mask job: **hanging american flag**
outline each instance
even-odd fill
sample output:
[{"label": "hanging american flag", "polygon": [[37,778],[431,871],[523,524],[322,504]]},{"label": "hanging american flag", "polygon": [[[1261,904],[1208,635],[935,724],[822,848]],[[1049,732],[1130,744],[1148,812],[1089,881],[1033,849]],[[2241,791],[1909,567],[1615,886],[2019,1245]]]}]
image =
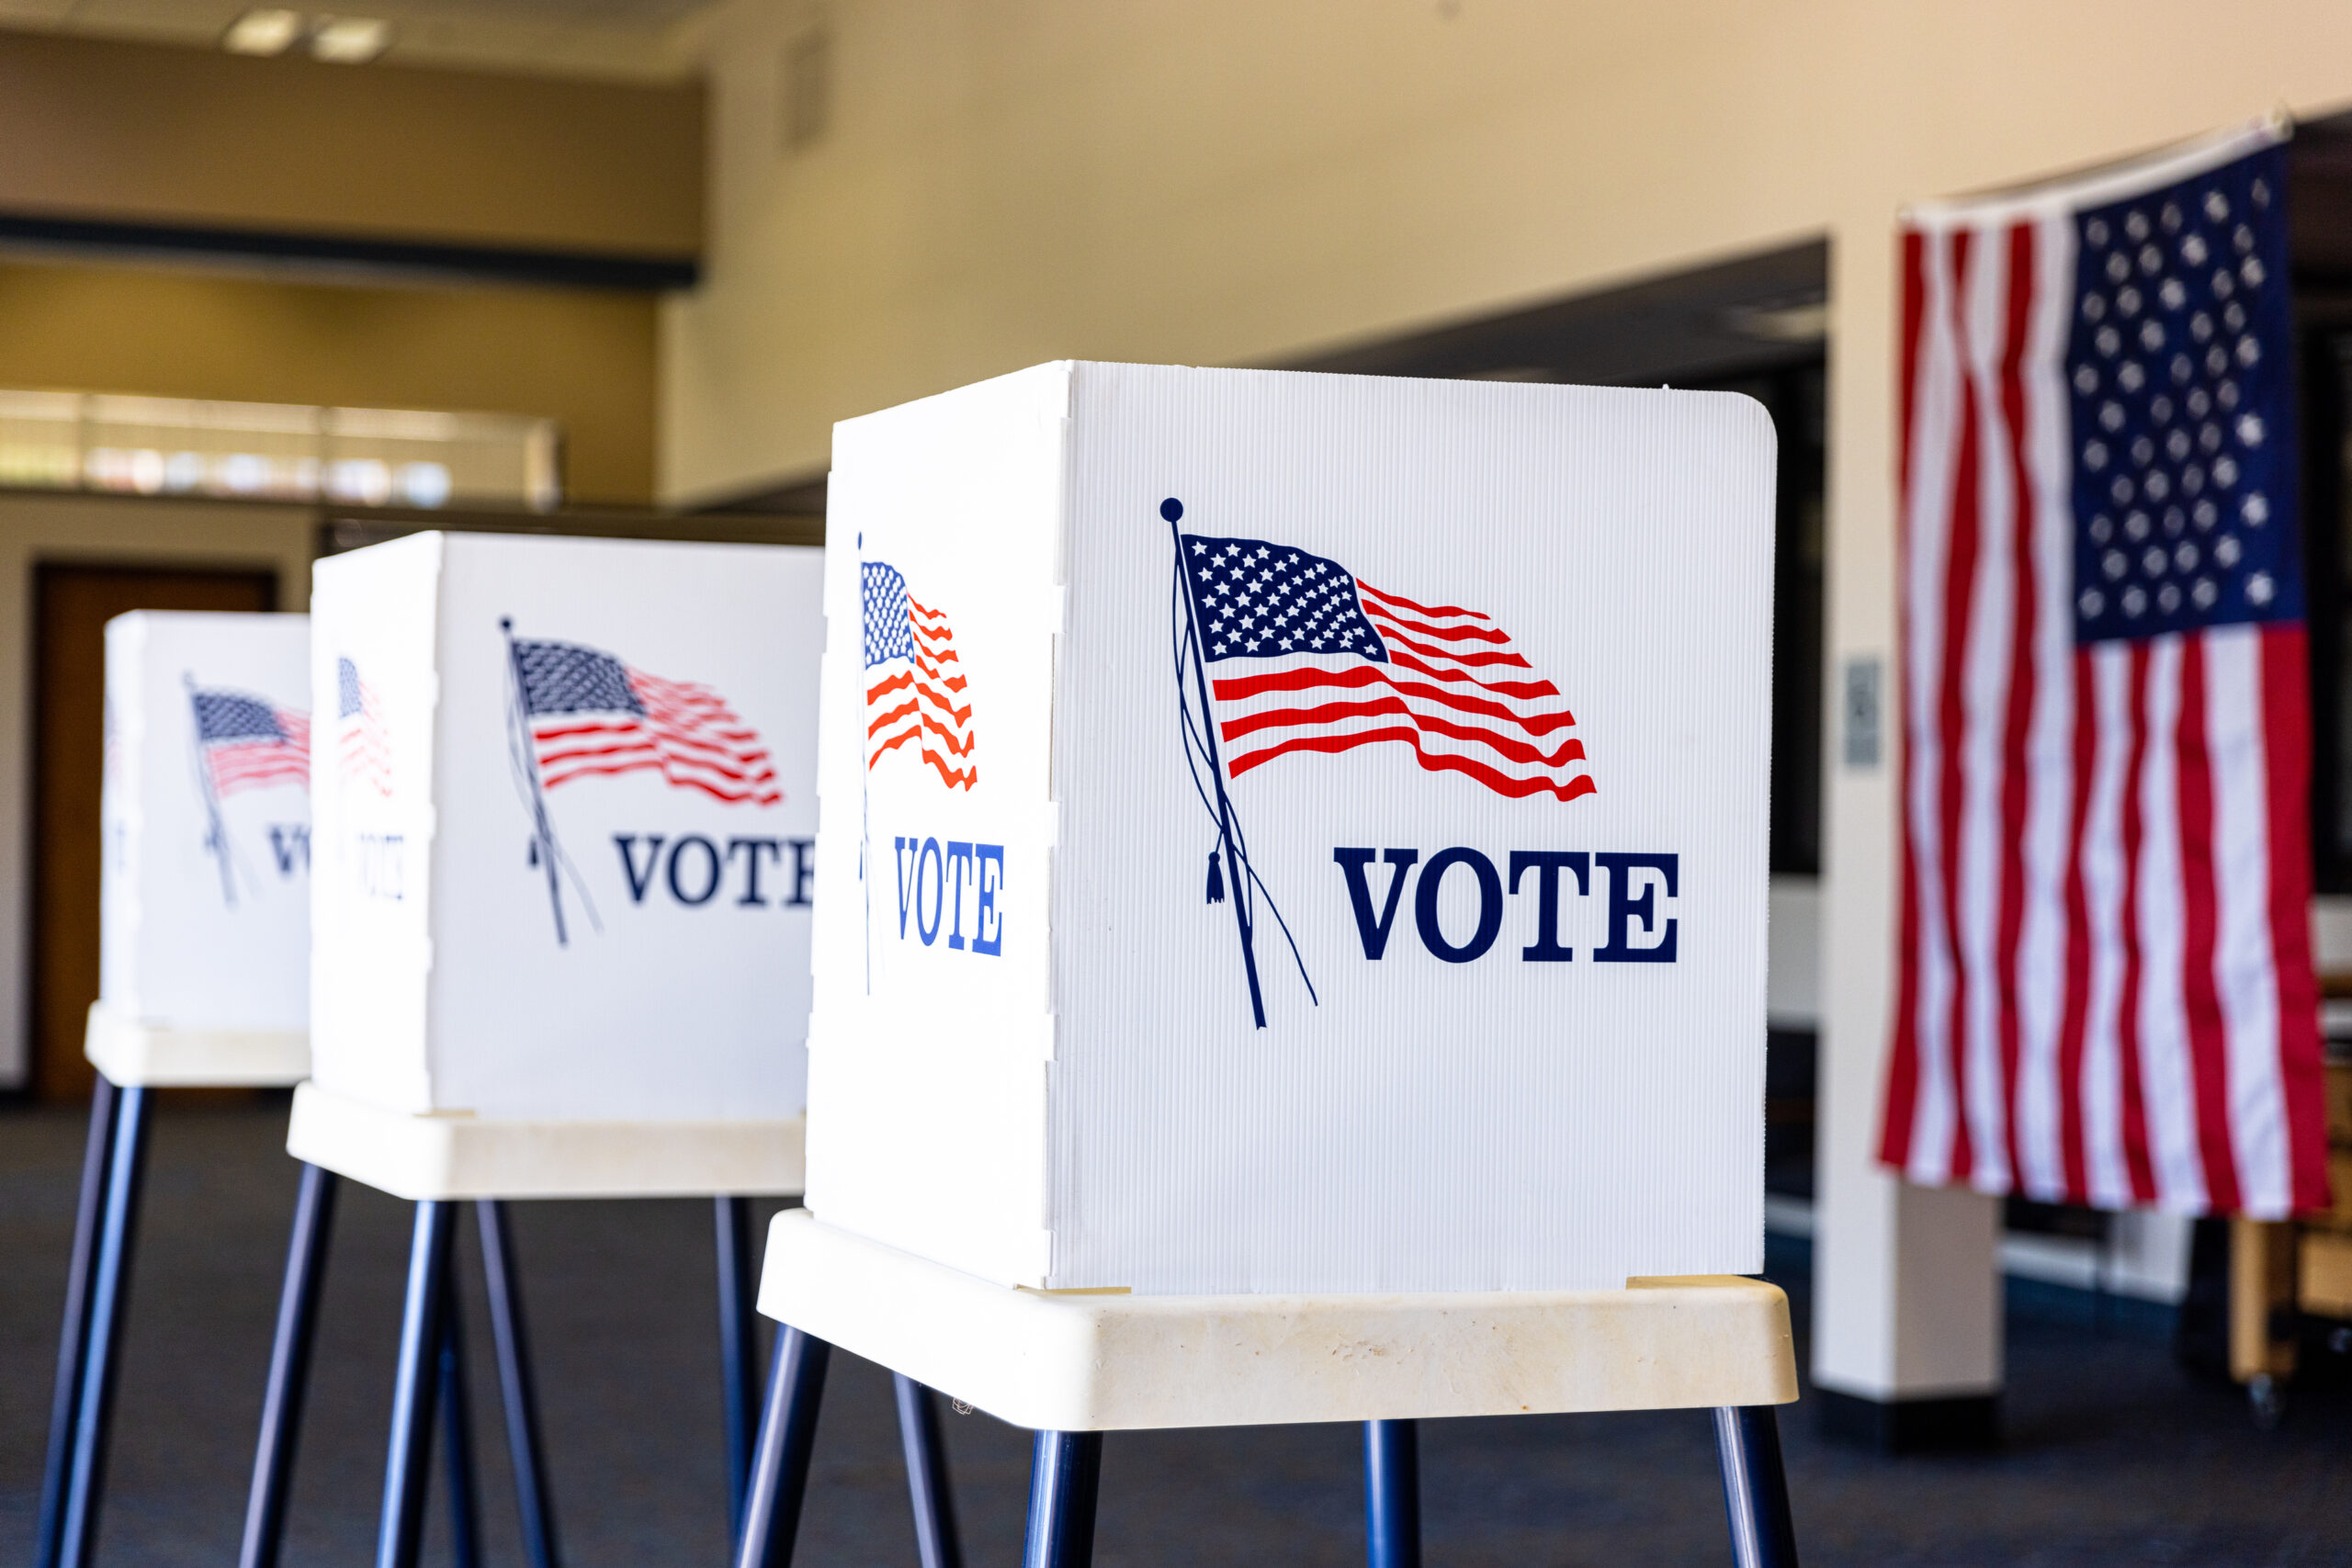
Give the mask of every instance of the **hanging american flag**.
[{"label": "hanging american flag", "polygon": [[287,783],[308,788],[311,721],[307,714],[276,707],[265,698],[236,691],[190,688],[198,750],[216,799],[249,789]]},{"label": "hanging american flag", "polygon": [[1901,506],[1902,705],[1900,965],[1882,1157],[1915,1180],[2102,1206],[2275,1217],[2327,1202],[2317,998],[2309,944],[2308,707],[2281,132],[2265,127],[2101,178],[1911,213],[1903,238]]},{"label": "hanging american flag", "polygon": [[861,567],[869,769],[887,753],[910,742],[948,787],[971,790],[978,778],[973,754],[977,740],[967,682],[945,615],[910,596],[902,573],[883,562],[866,561]]},{"label": "hanging american flag", "polygon": [[756,733],[708,686],[650,675],[602,650],[563,642],[515,639],[511,644],[523,711],[533,736],[539,787],[549,790],[582,777],[656,771],[673,786],[696,789],[723,802],[774,806],[783,798],[769,754]]},{"label": "hanging american flag", "polygon": [[1205,664],[1225,667],[1212,681],[1226,773],[1233,780],[1289,752],[1336,752],[1390,741],[1410,746],[1424,770],[1458,772],[1507,796],[1550,795],[1564,802],[1596,792],[1571,713],[1557,688],[1538,675],[1491,616],[1471,609],[1424,604],[1373,587],[1329,558],[1265,540],[1182,535],[1178,547]]},{"label": "hanging american flag", "polygon": [[392,774],[390,739],[375,691],[362,678],[354,660],[346,657],[337,658],[339,769],[346,782],[357,783],[388,798],[391,793]]}]

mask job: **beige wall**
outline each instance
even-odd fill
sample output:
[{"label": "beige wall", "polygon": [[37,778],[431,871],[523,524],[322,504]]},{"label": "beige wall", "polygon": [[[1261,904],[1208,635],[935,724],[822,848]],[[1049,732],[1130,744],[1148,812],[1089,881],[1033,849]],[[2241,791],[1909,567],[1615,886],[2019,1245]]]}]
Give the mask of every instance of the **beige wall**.
[{"label": "beige wall", "polygon": [[[804,0],[735,0],[711,22],[704,48],[713,73],[708,282],[669,311],[663,488],[695,497],[822,470],[831,420],[1057,355],[1229,363],[1269,359],[1829,231],[1863,248],[1848,265],[1883,278],[1883,240],[1898,202],[2092,162],[2286,103],[2308,110],[2352,98],[2352,12],[2337,5],[2109,0],[2099,4],[1657,3],[1627,7],[1541,0],[1225,0],[1107,6],[1079,0],[843,0],[827,6],[836,74],[831,133],[810,152],[786,154],[778,105],[784,41],[817,14]],[[1883,474],[1883,457],[1849,441],[1846,456]]]},{"label": "beige wall", "polygon": [[[1654,0],[1635,6],[1537,0],[830,0],[836,120],[825,143],[788,157],[778,133],[778,50],[813,15],[807,0],[732,0],[708,26],[714,139],[706,286],[664,308],[662,487],[674,497],[724,494],[823,472],[831,421],[1056,356],[1260,364],[1823,234],[1833,245],[1830,667],[1892,649],[1892,230],[1899,204],[2102,162],[2283,106],[2308,116],[2352,102],[2352,9],[2331,0],[1984,0],[1929,6],[1874,0]],[[1824,912],[1823,1147],[1815,1376],[1867,1397],[1981,1392],[2000,1381],[1992,1205],[1969,1194],[1903,1189],[1871,1165],[1890,969],[1892,768],[1830,773]]]},{"label": "beige wall", "polygon": [[380,65],[361,69],[289,56],[260,60],[204,49],[0,31],[0,212],[655,258],[692,258],[700,243],[703,123],[700,85],[647,85]]},{"label": "beige wall", "polygon": [[306,509],[0,493],[0,887],[11,893],[0,901],[0,1088],[22,1083],[27,1068],[31,861],[33,568],[43,561],[205,567],[267,568],[277,572],[281,610],[307,609],[318,515]]},{"label": "beige wall", "polygon": [[103,265],[0,261],[0,387],[121,392],[182,397],[508,412],[553,417],[563,426],[568,500],[585,504],[644,505],[653,484],[657,302],[649,295],[550,288],[322,283]]}]

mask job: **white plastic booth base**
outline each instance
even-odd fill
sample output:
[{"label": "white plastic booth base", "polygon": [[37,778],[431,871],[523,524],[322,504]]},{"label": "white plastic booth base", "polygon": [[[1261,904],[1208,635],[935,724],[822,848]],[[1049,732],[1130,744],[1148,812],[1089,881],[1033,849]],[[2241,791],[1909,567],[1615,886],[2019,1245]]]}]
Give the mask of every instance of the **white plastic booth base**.
[{"label": "white plastic booth base", "polygon": [[302,1083],[295,1091],[288,1149],[298,1159],[410,1201],[650,1197],[721,1194],[797,1196],[801,1190],[806,1124],[801,1118],[752,1121],[639,1122],[572,1121],[505,1121],[449,1114],[416,1115],[381,1109]]},{"label": "white plastic booth base", "polygon": [[396,1382],[380,1561],[413,1563],[438,1407],[447,1453],[458,1561],[475,1560],[472,1491],[453,1276],[459,1203],[474,1201],[525,1548],[533,1568],[553,1568],[559,1560],[505,1205],[507,1200],[715,1196],[728,1447],[737,1517],[742,1510],[759,1397],[750,1258],[751,1197],[798,1195],[802,1185],[804,1123],[799,1118],[734,1122],[524,1121],[393,1111],[303,1084],[295,1090],[287,1148],[304,1166],[247,1513],[243,1562],[274,1563],[283,1521],[337,1178],[346,1178],[417,1203]]},{"label": "white plastic booth base", "polygon": [[1084,1563],[1089,1555],[1101,1432],[1118,1429],[1341,1421],[1366,1423],[1368,1530],[1374,1568],[1419,1562],[1418,1491],[1412,1423],[1421,1417],[1701,1408],[1714,1410],[1736,1561],[1745,1567],[1796,1562],[1771,1407],[1796,1400],[1799,1389],[1785,1296],[1775,1285],[1736,1276],[1634,1280],[1623,1291],[1370,1295],[1157,1296],[1009,1289],[821,1224],[797,1210],[772,1222],[759,1309],[785,1325],[763,1421],[739,1568],[789,1562],[829,1347],[835,1345],[1037,1434],[1027,1562]]},{"label": "white plastic booth base", "polygon": [[302,1081],[311,1070],[308,1032],[194,1031],[158,1026],[127,1016],[101,1001],[91,1004],[86,1023],[85,1055],[96,1069],[118,1087],[287,1087]]}]

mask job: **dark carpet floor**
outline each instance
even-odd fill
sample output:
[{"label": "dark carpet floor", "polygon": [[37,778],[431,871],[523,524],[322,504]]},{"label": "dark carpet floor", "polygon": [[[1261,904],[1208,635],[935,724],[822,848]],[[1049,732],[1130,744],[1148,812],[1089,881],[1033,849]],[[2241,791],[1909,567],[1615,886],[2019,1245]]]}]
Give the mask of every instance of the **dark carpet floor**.
[{"label": "dark carpet floor", "polygon": [[[1782,1415],[1800,1542],[1808,1564],[2286,1564],[2352,1562],[2352,1396],[2302,1390],[2280,1430],[2256,1432],[2236,1391],[2178,1371],[2152,1312],[2093,1327],[2080,1299],[2048,1291],[2012,1303],[2006,1447],[1981,1457],[1884,1459],[1823,1442],[1804,1405]],[[723,1563],[725,1534],[709,1206],[699,1201],[515,1204],[514,1225],[531,1320],[564,1557],[580,1567]],[[155,1127],[100,1553],[104,1565],[233,1562],[295,1175],[282,1150],[283,1109],[166,1104]],[[1431,1566],[1724,1562],[1728,1557],[1710,1427],[1703,1413],[1431,1422],[1422,1434],[1427,1548]],[[1098,1562],[1349,1564],[1362,1562],[1357,1430],[1322,1427],[1114,1435],[1106,1441]],[[285,1559],[289,1565],[367,1563],[372,1550],[410,1208],[378,1193],[345,1189]],[[0,1111],[0,1562],[28,1562],[83,1120],[75,1114]],[[913,1563],[888,1376],[868,1363],[834,1359],[800,1549],[805,1564]],[[968,1561],[978,1568],[1017,1563],[1027,1474],[1027,1436],[979,1415],[945,1421]],[[469,1228],[464,1249],[486,1552],[493,1564],[520,1562]],[[1776,1277],[1791,1288],[1804,1338],[1803,1249],[1776,1254]],[[426,1561],[447,1562],[437,1501]]]}]

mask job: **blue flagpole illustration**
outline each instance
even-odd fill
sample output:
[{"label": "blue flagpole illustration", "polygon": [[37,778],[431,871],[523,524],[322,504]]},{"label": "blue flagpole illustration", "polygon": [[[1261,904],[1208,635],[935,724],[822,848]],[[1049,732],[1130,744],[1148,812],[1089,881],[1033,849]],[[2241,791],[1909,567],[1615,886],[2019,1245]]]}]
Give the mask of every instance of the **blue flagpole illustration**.
[{"label": "blue flagpole illustration", "polygon": [[210,769],[207,762],[202,715],[197,711],[197,694],[191,671],[184,671],[184,685],[189,698],[195,731],[194,766],[208,820],[208,830],[205,843],[219,862],[225,904],[233,909],[237,903],[230,847]]},{"label": "blue flagpole illustration", "polygon": [[[1215,711],[1205,673],[1205,658],[1200,639],[1198,607],[1183,565],[1182,536],[1178,525],[1184,512],[1181,502],[1173,497],[1164,500],[1159,510],[1170,527],[1179,583],[1182,585],[1186,641],[1202,709],[1202,738],[1215,786],[1217,824],[1225,864],[1232,884],[1231,896],[1256,1028],[1266,1028],[1266,1017],[1254,949],[1254,920],[1250,909],[1252,875],[1244,859],[1237,854],[1234,816],[1216,745]],[[1182,680],[1180,667],[1178,694],[1182,700]]]},{"label": "blue flagpole illustration", "polygon": [[513,685],[510,716],[514,730],[513,743],[517,764],[527,780],[535,826],[533,854],[545,872],[559,946],[569,945],[561,900],[558,850],[550,819],[546,807],[527,714],[528,697],[519,650],[513,637],[511,617],[502,617],[499,625],[508,642]]}]

